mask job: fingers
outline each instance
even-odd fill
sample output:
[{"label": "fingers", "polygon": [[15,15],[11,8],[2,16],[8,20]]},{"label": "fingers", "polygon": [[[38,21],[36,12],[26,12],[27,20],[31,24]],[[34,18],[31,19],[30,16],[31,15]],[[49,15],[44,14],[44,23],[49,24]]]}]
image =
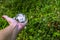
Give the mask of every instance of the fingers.
[{"label": "fingers", "polygon": [[27,19],[23,24],[22,22],[22,25],[26,25],[28,21]]},{"label": "fingers", "polygon": [[11,19],[11,17],[10,19],[7,15],[3,15],[2,18],[6,19],[9,24]]},{"label": "fingers", "polygon": [[17,25],[18,29],[19,30],[20,30],[24,28],[28,21],[28,20],[23,23],[18,23],[18,27]]},{"label": "fingers", "polygon": [[24,23],[20,23],[21,26],[25,26],[27,24],[28,20],[27,19]]}]

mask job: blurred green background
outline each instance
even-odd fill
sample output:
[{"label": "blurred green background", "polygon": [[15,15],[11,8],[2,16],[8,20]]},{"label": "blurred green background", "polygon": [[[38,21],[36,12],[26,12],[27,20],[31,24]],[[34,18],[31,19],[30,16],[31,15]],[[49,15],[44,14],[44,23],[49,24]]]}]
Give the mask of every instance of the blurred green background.
[{"label": "blurred green background", "polygon": [[1,29],[5,28],[8,24],[6,20],[2,19],[2,15],[8,15],[8,16],[13,18],[13,17],[19,13],[22,13],[26,15],[28,19],[28,23],[25,30],[24,28],[18,35],[16,40],[60,40],[60,0],[0,0],[0,29]]}]

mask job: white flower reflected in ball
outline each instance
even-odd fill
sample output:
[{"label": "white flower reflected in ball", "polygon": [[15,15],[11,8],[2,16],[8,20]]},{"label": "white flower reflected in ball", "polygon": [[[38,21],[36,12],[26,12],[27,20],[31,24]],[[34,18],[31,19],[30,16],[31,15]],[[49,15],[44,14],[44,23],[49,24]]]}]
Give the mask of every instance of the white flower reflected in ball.
[{"label": "white flower reflected in ball", "polygon": [[19,22],[23,23],[24,22],[26,21],[25,17],[26,16],[22,14],[18,14],[15,19]]}]

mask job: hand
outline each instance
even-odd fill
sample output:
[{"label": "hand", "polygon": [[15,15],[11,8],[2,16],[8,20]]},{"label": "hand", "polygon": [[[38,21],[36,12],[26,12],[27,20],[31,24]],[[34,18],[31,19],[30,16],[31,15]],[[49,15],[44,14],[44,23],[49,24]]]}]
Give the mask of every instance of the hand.
[{"label": "hand", "polygon": [[19,31],[21,29],[27,24],[27,21],[23,23],[20,23],[16,21],[16,20],[5,15],[3,15],[2,18],[6,19],[10,26],[11,24],[13,27],[17,26]]},{"label": "hand", "polygon": [[[23,29],[27,22],[27,21],[23,23],[20,23],[14,19],[13,18],[11,18],[5,15],[4,15],[1,17],[7,20],[8,23],[9,23],[9,27],[7,27],[5,30],[8,30],[11,29],[12,30],[12,32],[10,32],[11,34],[10,36],[8,35],[9,37],[8,40],[16,40],[16,37],[20,30]],[[11,27],[13,27],[13,31]],[[8,34],[8,33],[7,34]]]}]

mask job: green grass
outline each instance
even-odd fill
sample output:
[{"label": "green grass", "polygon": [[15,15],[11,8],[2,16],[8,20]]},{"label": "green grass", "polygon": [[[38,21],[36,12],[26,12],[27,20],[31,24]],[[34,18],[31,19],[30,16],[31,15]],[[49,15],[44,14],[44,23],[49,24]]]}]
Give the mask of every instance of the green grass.
[{"label": "green grass", "polygon": [[8,24],[5,19],[4,21],[2,18],[1,19],[2,15],[8,15],[9,17],[13,17],[17,14],[21,12],[22,13],[26,15],[29,21],[26,27],[28,28],[22,30],[21,33],[18,34],[17,40],[60,40],[60,0],[0,0],[0,29],[1,29],[5,28]]}]

